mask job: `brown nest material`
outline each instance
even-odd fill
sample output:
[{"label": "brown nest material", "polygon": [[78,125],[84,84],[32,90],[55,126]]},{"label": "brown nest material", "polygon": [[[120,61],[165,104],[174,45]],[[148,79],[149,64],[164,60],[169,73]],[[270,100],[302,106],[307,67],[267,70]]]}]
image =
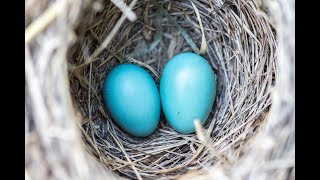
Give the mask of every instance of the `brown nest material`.
[{"label": "brown nest material", "polygon": [[[290,100],[294,86],[294,77],[286,77],[292,73],[294,56],[280,53],[276,39],[276,28],[278,33],[286,26],[269,14],[269,10],[280,16],[285,3],[281,1],[274,3],[271,9],[260,1],[215,0],[183,1],[153,0],[143,1],[133,0],[128,2],[120,0],[86,2],[80,1],[41,1],[38,6],[33,5],[38,1],[30,0],[26,2],[26,152],[26,177],[30,176],[37,179],[48,178],[64,178],[97,179],[123,177],[131,179],[169,179],[194,177],[237,178],[253,177],[281,179],[294,177],[294,116],[294,101]],[[105,108],[102,96],[103,81],[109,71],[115,66],[125,62],[134,63],[148,70],[158,84],[164,64],[174,55],[186,51],[198,53],[206,58],[218,76],[217,95],[214,106],[208,120],[204,126],[198,125],[196,133],[186,135],[177,133],[168,125],[163,114],[155,133],[145,138],[133,137],[121,129],[112,119]],[[281,96],[285,90],[280,91],[277,87],[282,85],[285,89],[290,87],[286,97]],[[84,148],[98,161],[99,165],[84,154]],[[287,47],[292,54],[292,40]],[[284,59],[283,64],[278,63],[279,55]],[[280,23],[280,31],[275,27]],[[44,12],[42,7],[49,7]],[[278,137],[280,144],[275,143]],[[81,139],[86,143],[83,147]],[[284,42],[281,35],[280,42]]]}]

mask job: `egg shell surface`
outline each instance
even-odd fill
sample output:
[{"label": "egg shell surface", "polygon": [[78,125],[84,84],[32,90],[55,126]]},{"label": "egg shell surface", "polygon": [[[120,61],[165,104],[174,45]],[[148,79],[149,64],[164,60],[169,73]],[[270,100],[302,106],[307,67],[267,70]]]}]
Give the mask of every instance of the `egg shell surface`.
[{"label": "egg shell surface", "polygon": [[194,53],[188,52],[181,53],[171,58],[164,67],[160,81],[160,95],[162,107],[165,116],[172,128],[181,133],[186,134],[195,132],[194,120],[198,118],[203,125],[206,121],[212,109],[216,95],[216,76],[209,64],[204,58]]},{"label": "egg shell surface", "polygon": [[146,137],[154,132],[159,122],[161,106],[159,92],[158,88],[150,74],[142,68],[133,64],[122,64],[113,68],[108,74],[105,80],[103,90],[103,96],[105,104],[111,116],[119,125],[123,129],[134,136],[141,137]]}]

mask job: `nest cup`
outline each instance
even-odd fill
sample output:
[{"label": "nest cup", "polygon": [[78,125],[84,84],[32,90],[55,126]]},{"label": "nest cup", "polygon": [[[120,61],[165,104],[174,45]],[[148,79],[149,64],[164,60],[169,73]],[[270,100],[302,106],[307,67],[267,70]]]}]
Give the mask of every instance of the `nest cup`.
[{"label": "nest cup", "polygon": [[[112,3],[102,1],[97,11],[90,5],[83,15],[76,29],[77,40],[74,46],[68,51],[68,61],[71,68],[69,72],[70,90],[75,110],[81,121],[80,129],[88,150],[108,170],[112,170],[122,177],[137,179],[156,179],[161,178],[170,179],[177,178],[188,172],[196,172],[201,175],[207,167],[230,164],[238,157],[242,148],[255,134],[266,118],[271,104],[271,90],[276,82],[276,47],[275,32],[262,10],[254,1],[217,1],[131,1],[126,4],[133,6],[132,10],[136,15],[132,15],[129,9],[124,13]],[[104,79],[109,71],[115,66],[122,63],[134,63],[149,71],[158,85],[163,67],[170,58],[181,52],[194,52],[202,55],[211,65],[217,76],[217,95],[214,106],[206,123],[195,133],[185,135],[176,132],[170,127],[162,112],[160,122],[155,132],[146,138],[140,138],[134,137],[122,130],[107,112],[102,97],[102,91]]]}]

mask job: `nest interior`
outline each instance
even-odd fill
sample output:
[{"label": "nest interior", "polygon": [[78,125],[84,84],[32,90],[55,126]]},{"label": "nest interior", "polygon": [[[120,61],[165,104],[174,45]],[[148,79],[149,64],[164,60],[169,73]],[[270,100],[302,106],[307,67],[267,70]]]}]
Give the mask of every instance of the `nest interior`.
[{"label": "nest interior", "polygon": [[[276,42],[274,30],[266,17],[267,15],[255,1],[218,0],[208,1],[201,0],[197,1],[134,1],[124,1],[132,6],[132,10],[136,15],[137,19],[133,21],[128,20],[125,14],[111,2],[101,2],[97,12],[91,8],[85,12],[77,29],[77,41],[69,52],[69,63],[72,67],[69,75],[71,91],[75,109],[81,120],[80,128],[89,152],[108,169],[128,178],[144,178],[148,179],[163,178],[176,178],[189,171],[205,171],[206,167],[214,166],[227,163],[238,157],[241,149],[254,134],[265,118],[271,104],[270,91],[275,84],[276,76],[275,72],[276,66],[275,57]],[[105,108],[102,96],[102,88],[104,79],[109,71],[118,64],[127,62],[136,64],[148,70],[158,85],[162,69],[167,61],[176,54],[186,51],[200,53],[207,59],[217,75],[218,81],[217,96],[211,113],[203,128],[210,140],[207,144],[200,141],[196,133],[186,135],[177,133],[168,125],[163,114],[156,130],[152,135],[146,138],[136,138],[123,131],[112,119]],[[88,63],[89,57],[107,42],[107,46]],[[114,37],[109,38],[114,31]]]}]

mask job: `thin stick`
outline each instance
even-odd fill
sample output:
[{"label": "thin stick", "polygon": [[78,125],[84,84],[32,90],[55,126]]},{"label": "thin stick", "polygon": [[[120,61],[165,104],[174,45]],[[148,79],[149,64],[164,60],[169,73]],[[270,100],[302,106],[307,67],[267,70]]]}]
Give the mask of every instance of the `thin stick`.
[{"label": "thin stick", "polygon": [[91,88],[92,74],[91,76],[92,72],[92,63],[90,63],[89,77],[88,92],[88,102],[89,118],[90,122],[92,120],[91,117],[92,119],[91,112]]}]

